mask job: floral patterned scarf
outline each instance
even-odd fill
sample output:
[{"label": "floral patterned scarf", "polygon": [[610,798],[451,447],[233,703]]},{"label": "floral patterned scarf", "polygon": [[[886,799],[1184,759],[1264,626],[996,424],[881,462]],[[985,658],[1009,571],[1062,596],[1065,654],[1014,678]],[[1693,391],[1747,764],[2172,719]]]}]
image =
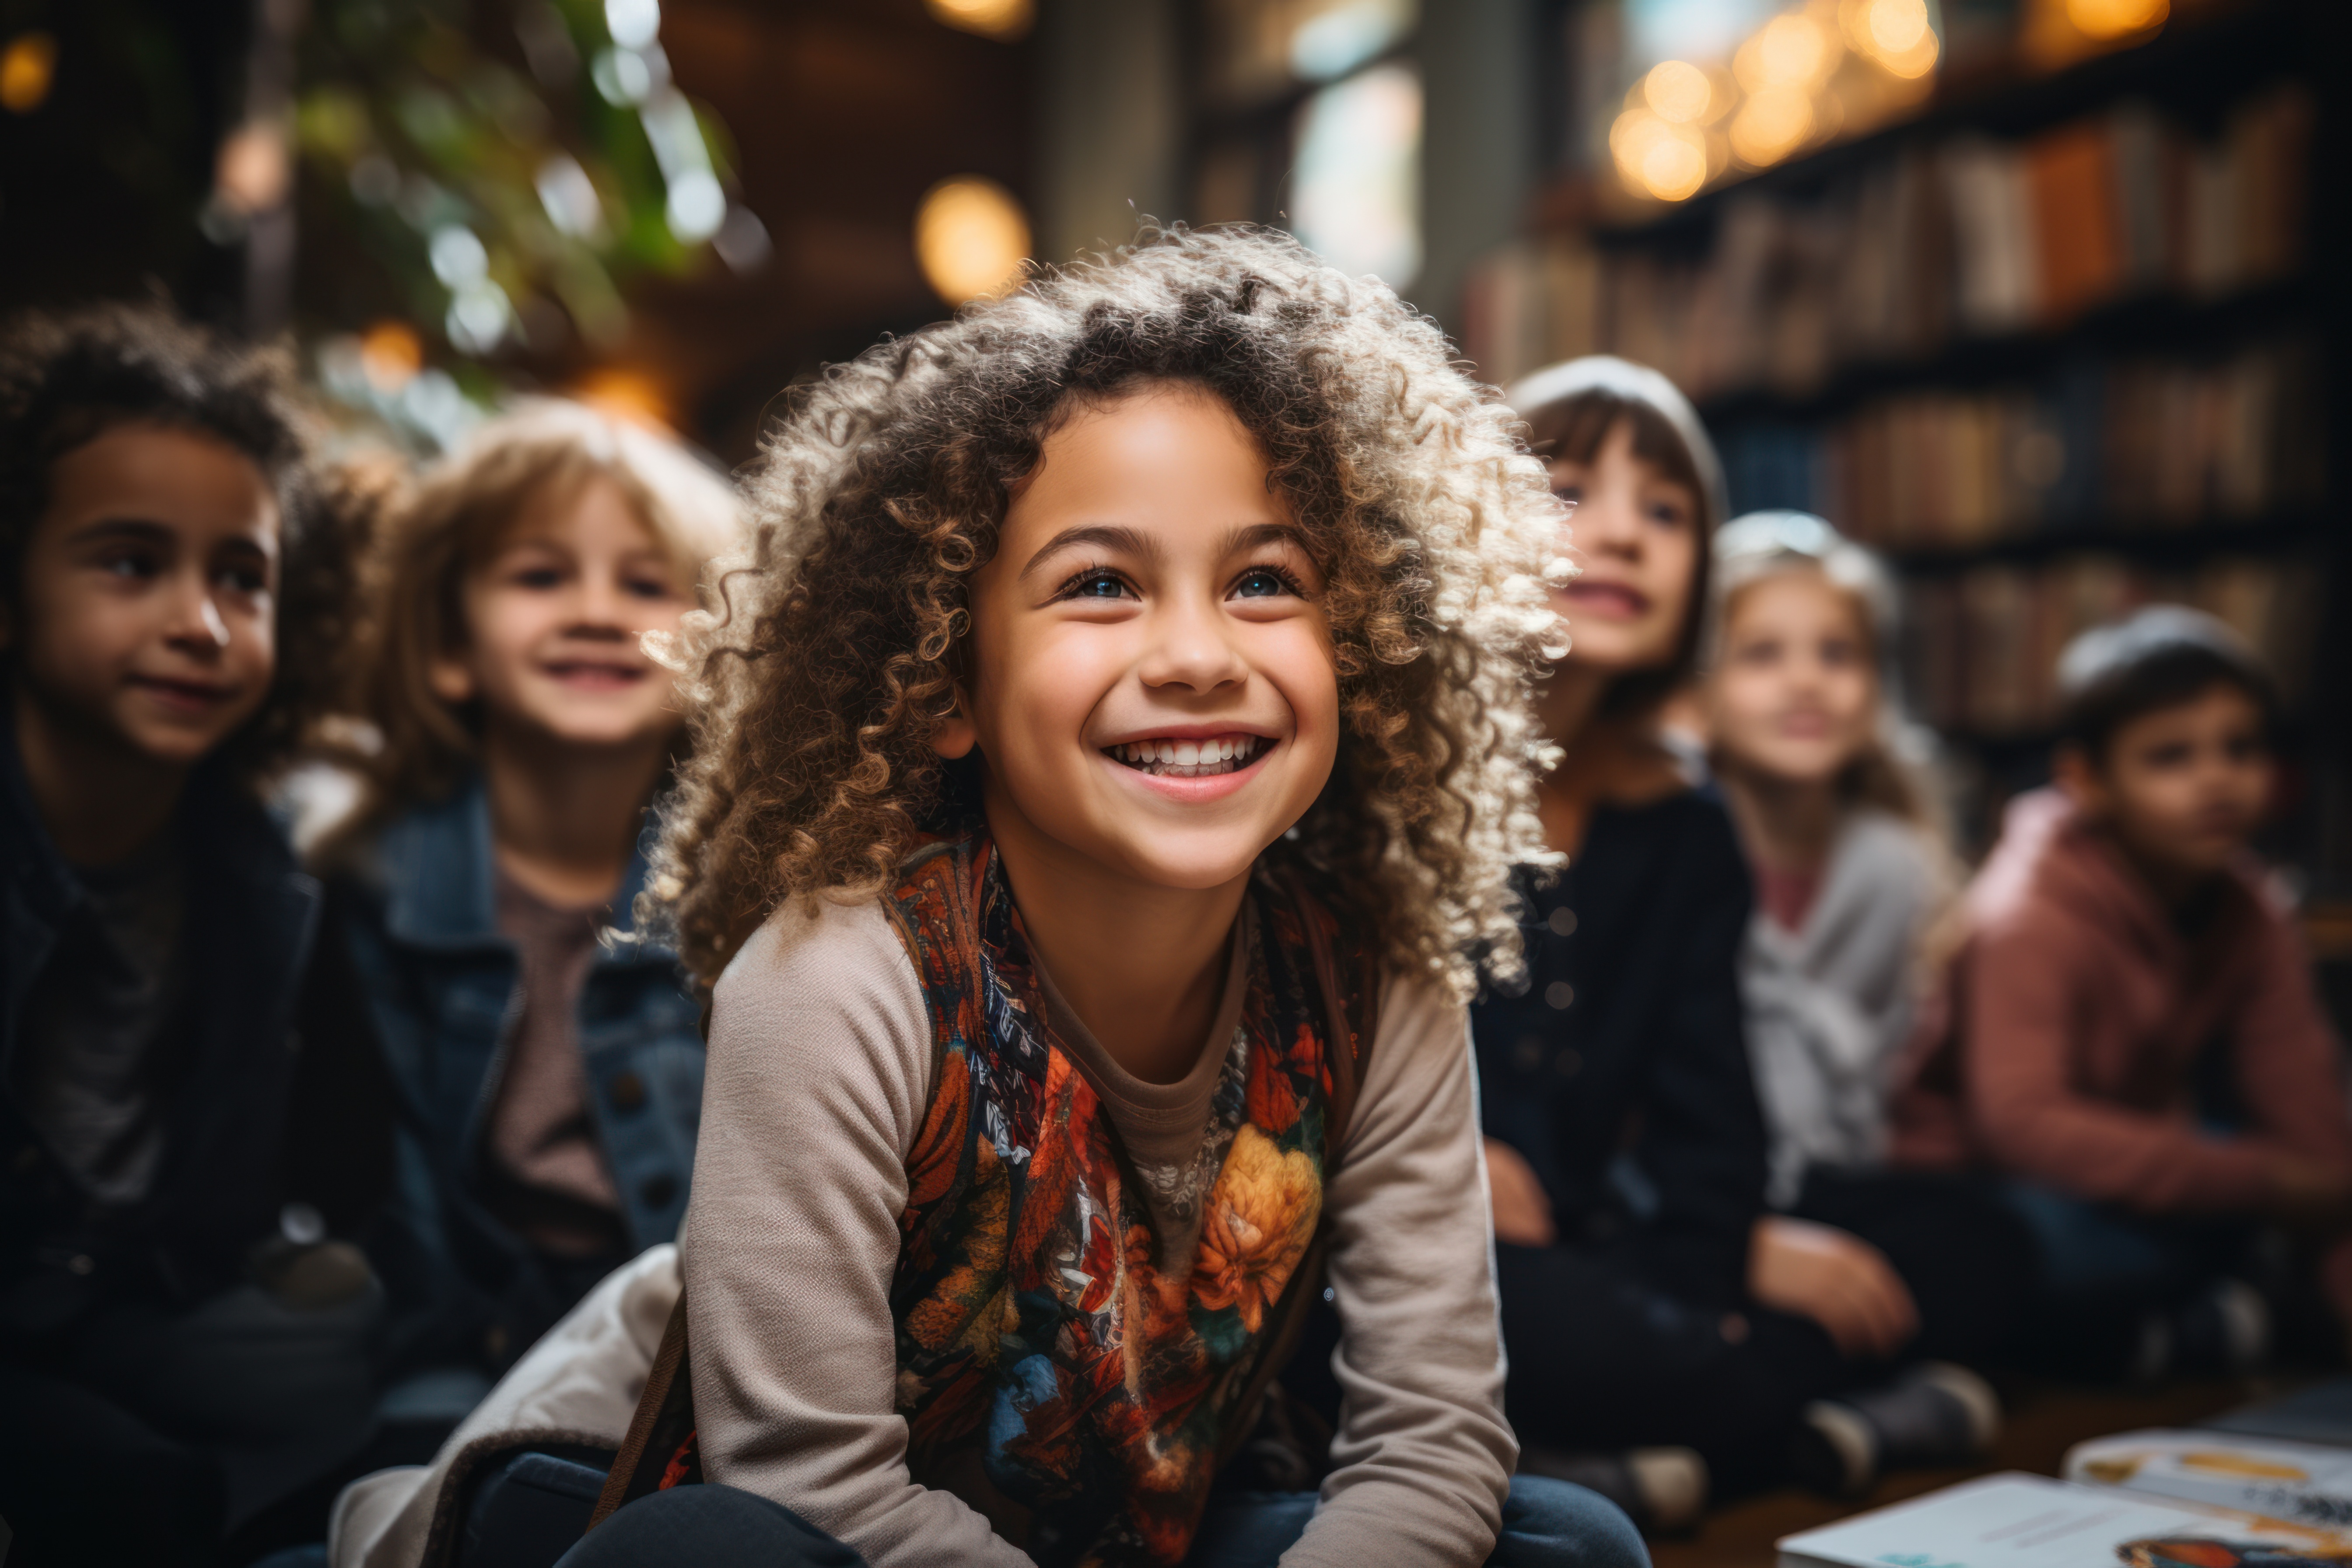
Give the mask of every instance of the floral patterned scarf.
[{"label": "floral patterned scarf", "polygon": [[978,836],[930,843],[910,858],[884,903],[916,966],[933,1028],[937,1088],[908,1163],[909,1194],[893,1300],[900,1394],[917,1479],[976,1442],[988,1484],[1027,1515],[1026,1549],[1041,1565],[1181,1563],[1233,1426],[1254,1413],[1256,1372],[1318,1225],[1335,1083],[1328,1037],[1346,1026],[1341,1099],[1354,1083],[1364,985],[1329,959],[1334,922],[1312,901],[1260,879],[1240,1029],[1210,1113],[1206,1142],[1222,1150],[1192,1257],[1163,1270],[1136,1174],[1095,1091],[1055,1038],[1022,926],[989,840]]},{"label": "floral patterned scarf", "polygon": [[[1339,1145],[1373,1037],[1374,973],[1370,952],[1340,943],[1337,921],[1300,886],[1261,871],[1250,889],[1255,910],[1240,1022],[1203,1138],[1223,1161],[1197,1170],[1208,1191],[1192,1258],[1162,1268],[1142,1186],[1097,1096],[1052,1035],[1034,961],[991,841],[981,834],[922,844],[881,900],[916,969],[933,1035],[935,1090],[908,1161],[909,1195],[890,1300],[911,1469],[917,1480],[965,1496],[1045,1568],[1181,1563],[1217,1470],[1259,1414],[1260,1398],[1287,1354],[1320,1274],[1318,1236],[1328,1153]],[[591,1526],[639,1495],[703,1480],[695,1430],[685,1300],[680,1298]]]}]

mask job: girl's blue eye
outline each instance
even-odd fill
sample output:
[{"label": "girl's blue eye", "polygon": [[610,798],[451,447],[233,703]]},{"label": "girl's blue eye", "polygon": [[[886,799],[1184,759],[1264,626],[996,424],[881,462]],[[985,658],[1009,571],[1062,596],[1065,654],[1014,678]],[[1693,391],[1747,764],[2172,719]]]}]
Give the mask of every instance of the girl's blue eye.
[{"label": "girl's blue eye", "polygon": [[1065,590],[1065,597],[1115,599],[1128,596],[1129,589],[1125,582],[1115,574],[1108,571],[1096,571],[1081,574],[1071,582]]},{"label": "girl's blue eye", "polygon": [[520,586],[534,589],[551,589],[560,584],[561,574],[552,567],[530,567],[517,572],[513,580]]},{"label": "girl's blue eye", "polygon": [[1235,584],[1234,593],[1239,597],[1277,596],[1294,594],[1293,585],[1278,572],[1262,568],[1247,572]]}]

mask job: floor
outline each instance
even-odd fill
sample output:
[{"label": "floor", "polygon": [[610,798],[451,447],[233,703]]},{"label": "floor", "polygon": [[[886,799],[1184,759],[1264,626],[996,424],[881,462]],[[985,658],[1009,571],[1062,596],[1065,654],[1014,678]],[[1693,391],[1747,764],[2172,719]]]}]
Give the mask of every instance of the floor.
[{"label": "floor", "polygon": [[1990,1471],[2016,1469],[2055,1476],[2066,1449],[2083,1439],[2136,1428],[2192,1424],[2242,1404],[2280,1395],[2305,1380],[2216,1379],[2169,1384],[2145,1390],[2108,1389],[2021,1382],[2001,1386],[2006,1414],[2003,1435],[1986,1463],[1974,1468],[1909,1471],[1888,1479],[1865,1500],[1840,1502],[1796,1490],[1765,1494],[1716,1510],[1694,1534],[1651,1541],[1654,1568],[1773,1568],[1779,1538]]}]

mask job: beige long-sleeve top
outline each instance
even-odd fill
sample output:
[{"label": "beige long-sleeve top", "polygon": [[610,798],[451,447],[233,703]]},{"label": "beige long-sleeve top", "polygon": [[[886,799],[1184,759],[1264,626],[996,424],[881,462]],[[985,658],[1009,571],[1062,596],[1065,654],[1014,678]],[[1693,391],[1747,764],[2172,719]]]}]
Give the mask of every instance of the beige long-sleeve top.
[{"label": "beige long-sleeve top", "polygon": [[[905,1163],[931,1097],[932,1052],[927,1015],[911,961],[876,902],[784,910],[750,941],[717,985],[694,1193],[682,1242],[700,1449],[709,1478],[777,1500],[885,1568],[950,1563],[1018,1566],[1030,1561],[959,1496],[914,1484],[908,1467],[888,1300],[908,1194]],[[1503,1378],[1486,1194],[1465,1010],[1426,984],[1393,976],[1383,986],[1375,1047],[1325,1201],[1333,1227],[1328,1272],[1344,1332],[1334,1366],[1346,1403],[1317,1514],[1283,1563],[1289,1566],[1478,1565],[1490,1552],[1517,1447],[1501,1410]]]}]

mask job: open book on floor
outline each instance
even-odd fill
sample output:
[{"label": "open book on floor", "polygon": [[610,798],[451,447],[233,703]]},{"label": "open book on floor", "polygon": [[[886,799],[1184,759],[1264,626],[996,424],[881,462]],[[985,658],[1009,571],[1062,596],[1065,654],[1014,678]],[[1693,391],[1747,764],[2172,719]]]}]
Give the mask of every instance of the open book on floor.
[{"label": "open book on floor", "polygon": [[1780,1568],[2352,1568],[2352,1537],[2100,1486],[2086,1486],[2011,1471],[1976,1479],[1779,1541]]},{"label": "open book on floor", "polygon": [[2069,1450],[2061,1470],[2069,1480],[2117,1487],[2168,1499],[2234,1510],[2315,1529],[2352,1532],[2352,1449],[2207,1430],[2150,1429],[2091,1439]]}]

